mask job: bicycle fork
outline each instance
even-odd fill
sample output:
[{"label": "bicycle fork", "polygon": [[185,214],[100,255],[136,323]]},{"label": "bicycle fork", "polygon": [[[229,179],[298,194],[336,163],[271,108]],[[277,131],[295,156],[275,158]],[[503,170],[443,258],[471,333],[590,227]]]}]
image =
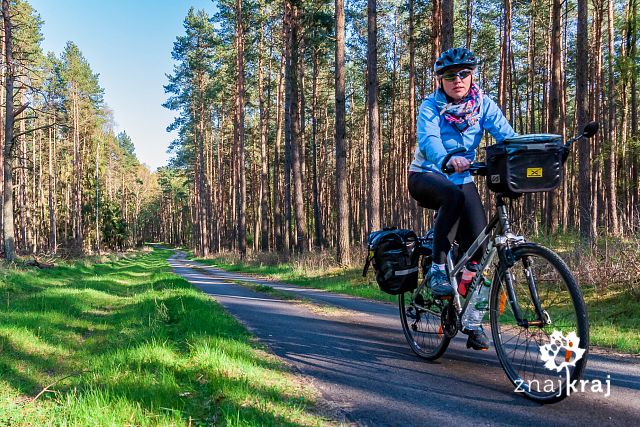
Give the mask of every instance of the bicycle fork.
[{"label": "bicycle fork", "polygon": [[502,265],[497,275],[502,278],[513,314],[518,326],[526,328],[532,326],[543,327],[552,323],[548,313],[542,308],[538,294],[537,286],[535,282],[535,278],[531,270],[531,260],[525,258],[523,261],[523,268],[526,278],[529,291],[536,315],[537,320],[528,320],[523,317],[515,294],[515,290],[513,281],[513,277],[509,270]]}]

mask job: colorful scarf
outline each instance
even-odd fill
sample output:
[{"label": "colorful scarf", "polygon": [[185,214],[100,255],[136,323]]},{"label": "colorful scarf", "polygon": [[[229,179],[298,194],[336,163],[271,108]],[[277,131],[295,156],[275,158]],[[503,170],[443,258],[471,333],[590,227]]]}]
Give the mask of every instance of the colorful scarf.
[{"label": "colorful scarf", "polygon": [[475,125],[478,121],[480,117],[480,110],[483,98],[483,92],[474,82],[471,86],[466,96],[458,102],[448,102],[445,92],[441,88],[437,91],[435,99],[440,115],[444,115],[445,120],[450,123],[461,132],[465,132],[469,128]]}]

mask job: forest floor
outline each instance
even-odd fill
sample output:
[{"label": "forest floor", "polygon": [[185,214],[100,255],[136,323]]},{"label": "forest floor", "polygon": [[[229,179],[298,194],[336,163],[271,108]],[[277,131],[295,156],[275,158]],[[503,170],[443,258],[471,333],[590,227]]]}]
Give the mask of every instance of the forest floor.
[{"label": "forest floor", "polygon": [[[234,254],[229,253],[209,259],[192,258],[198,262],[232,272],[243,272],[299,286],[322,289],[327,291],[355,296],[378,301],[397,302],[397,297],[386,294],[378,289],[372,268],[366,278],[362,276],[362,266],[343,268],[332,266],[326,254],[314,256],[310,254],[289,262],[282,262],[270,256],[254,256],[242,261]],[[636,293],[637,289],[614,283],[604,285],[584,284],[587,280],[580,280],[582,284],[581,288],[587,305],[590,324],[590,343],[601,348],[623,353],[640,354],[640,307]],[[632,264],[632,275],[636,273],[637,266]],[[580,279],[580,272],[573,267]],[[571,243],[562,240],[562,245]],[[562,252],[561,247],[553,248]]]},{"label": "forest floor", "polygon": [[315,413],[316,392],[292,373],[291,369],[257,343],[243,326],[225,312],[220,305],[171,272],[166,260],[172,251],[158,249],[96,263],[89,260],[63,263],[48,269],[0,268],[0,425],[184,425],[272,425],[285,426],[326,424],[327,420]]}]

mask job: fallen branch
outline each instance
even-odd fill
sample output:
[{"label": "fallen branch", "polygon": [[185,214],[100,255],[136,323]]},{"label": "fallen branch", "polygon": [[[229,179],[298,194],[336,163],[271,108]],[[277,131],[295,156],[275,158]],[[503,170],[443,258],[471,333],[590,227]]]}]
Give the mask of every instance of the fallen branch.
[{"label": "fallen branch", "polygon": [[53,268],[54,264],[50,262],[41,262],[36,255],[32,255],[33,257],[33,261],[29,261],[25,263],[25,265],[30,266],[34,266],[41,269]]},{"label": "fallen branch", "polygon": [[82,372],[71,374],[61,378],[46,386],[32,399],[30,403],[34,403],[37,399],[45,393],[48,392],[54,392],[54,390],[50,390],[50,386],[51,387],[64,380],[71,377],[78,376],[89,371],[82,371]]}]

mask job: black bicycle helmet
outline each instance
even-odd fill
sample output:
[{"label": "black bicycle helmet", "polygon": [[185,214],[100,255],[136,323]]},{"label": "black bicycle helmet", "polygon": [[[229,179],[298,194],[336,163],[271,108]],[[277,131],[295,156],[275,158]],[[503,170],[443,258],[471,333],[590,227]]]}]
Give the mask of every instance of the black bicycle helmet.
[{"label": "black bicycle helmet", "polygon": [[473,53],[469,50],[465,48],[453,48],[445,51],[439,56],[434,65],[434,70],[437,75],[443,74],[446,69],[453,67],[458,67],[463,66],[474,70],[479,64],[479,62]]}]

